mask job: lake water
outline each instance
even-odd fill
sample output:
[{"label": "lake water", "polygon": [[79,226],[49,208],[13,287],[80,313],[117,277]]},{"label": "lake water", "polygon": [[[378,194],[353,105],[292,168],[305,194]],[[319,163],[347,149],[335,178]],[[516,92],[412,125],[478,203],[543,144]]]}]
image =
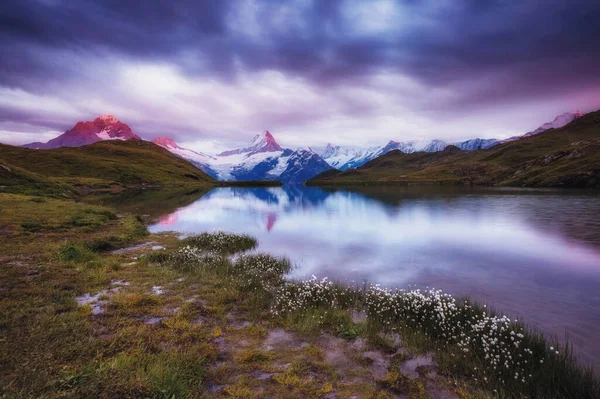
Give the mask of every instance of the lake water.
[{"label": "lake water", "polygon": [[547,190],[420,187],[377,187],[348,190],[326,190],[310,187],[286,187],[282,188],[220,188],[188,195],[188,205],[156,206],[152,209],[158,222],[149,228],[153,232],[172,230],[187,233],[221,230],[250,234],[259,240],[259,249],[273,254],[287,256],[296,266],[291,277],[325,277],[352,282],[363,281],[404,288],[411,286],[439,288],[456,296],[468,295],[513,316],[523,317],[529,325],[563,338],[566,332],[584,362],[600,366],[600,196],[598,192]]}]

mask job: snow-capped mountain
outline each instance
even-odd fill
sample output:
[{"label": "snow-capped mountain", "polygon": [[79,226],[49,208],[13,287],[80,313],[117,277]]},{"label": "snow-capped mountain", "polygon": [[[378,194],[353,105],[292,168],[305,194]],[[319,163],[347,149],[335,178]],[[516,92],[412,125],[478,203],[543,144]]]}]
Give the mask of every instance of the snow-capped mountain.
[{"label": "snow-capped mountain", "polygon": [[332,167],[341,170],[345,170],[361,166],[369,160],[374,158],[381,151],[381,147],[372,147],[365,149],[346,148],[338,146],[335,146],[329,143],[321,155],[321,158],[327,162]]},{"label": "snow-capped mountain", "polygon": [[305,150],[301,148],[292,153],[286,161],[286,168],[283,173],[279,176],[279,180],[286,182],[302,182],[311,178],[324,171],[331,169],[331,166],[317,154],[311,150]]},{"label": "snow-capped mountain", "polygon": [[334,146],[330,142],[321,155],[322,158],[332,166],[340,170],[345,170],[358,167],[373,159],[385,154],[393,150],[399,150],[405,153],[411,153],[420,151],[429,152],[443,151],[449,144],[441,140],[416,140],[401,142],[390,140],[385,146],[371,147],[363,150],[350,148],[345,148],[338,146]]},{"label": "snow-capped mountain", "polygon": [[479,138],[475,139],[468,140],[452,144],[454,145],[462,150],[468,151],[472,151],[480,149],[487,149],[499,144],[499,140],[495,139],[484,139]]},{"label": "snow-capped mountain", "polygon": [[508,142],[515,141],[523,137],[529,137],[543,132],[550,129],[557,129],[563,127],[574,120],[586,114],[577,110],[578,111],[564,113],[558,116],[551,122],[545,123],[536,129],[521,136],[514,136],[507,139],[500,141],[503,143]]},{"label": "snow-capped mountain", "polygon": [[280,146],[268,130],[255,136],[248,147],[226,151],[214,156],[209,156],[178,146],[172,139],[162,138],[153,142],[181,157],[190,161],[210,175],[220,180],[280,180],[286,182],[301,182],[309,179],[322,172],[331,168],[319,155],[309,150],[299,149],[295,151]]},{"label": "snow-capped mountain", "polygon": [[253,139],[249,146],[245,148],[226,151],[217,155],[220,156],[229,156],[234,155],[245,154],[252,155],[265,152],[269,152],[282,151],[284,150],[275,140],[271,133],[267,130],[261,134],[257,134]]},{"label": "snow-capped mountain", "polygon": [[462,150],[469,151],[488,149],[498,144],[517,140],[523,137],[527,137],[541,133],[552,128],[560,128],[585,114],[579,111],[571,113],[568,112],[558,116],[551,122],[546,123],[535,130],[520,136],[515,136],[501,141],[496,139],[483,139],[479,138],[458,142],[450,143],[440,140],[414,140],[402,142],[391,140],[383,147],[371,147],[363,150],[354,148],[346,148],[332,145],[330,142],[320,156],[333,167],[342,171],[358,167],[373,159],[385,154],[393,150],[399,150],[405,153],[422,152],[436,152],[444,150],[449,145],[453,145]]},{"label": "snow-capped mountain", "polygon": [[134,139],[141,140],[141,138],[132,132],[129,126],[121,122],[111,115],[102,115],[93,121],[79,122],[71,129],[46,143],[36,142],[24,145],[22,147],[38,149],[46,149],[62,147],[76,147],[86,145],[105,140],[125,140]]}]

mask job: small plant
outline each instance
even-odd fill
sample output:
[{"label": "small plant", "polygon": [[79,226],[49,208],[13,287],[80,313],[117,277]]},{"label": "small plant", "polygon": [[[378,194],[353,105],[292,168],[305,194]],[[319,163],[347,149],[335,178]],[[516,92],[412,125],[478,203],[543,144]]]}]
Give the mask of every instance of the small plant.
[{"label": "small plant", "polygon": [[257,246],[257,241],[253,238],[247,235],[232,234],[223,232],[217,232],[213,233],[203,233],[199,235],[188,237],[183,241],[186,245],[208,251],[214,252],[219,254],[226,255],[247,251],[253,249]]},{"label": "small plant", "polygon": [[66,262],[87,262],[92,260],[95,256],[93,252],[86,248],[82,245],[69,242],[67,242],[60,247],[58,253],[58,260]]},{"label": "small plant", "polygon": [[350,325],[343,325],[337,328],[337,335],[342,338],[347,339],[355,339],[358,335],[358,333],[354,326]]}]

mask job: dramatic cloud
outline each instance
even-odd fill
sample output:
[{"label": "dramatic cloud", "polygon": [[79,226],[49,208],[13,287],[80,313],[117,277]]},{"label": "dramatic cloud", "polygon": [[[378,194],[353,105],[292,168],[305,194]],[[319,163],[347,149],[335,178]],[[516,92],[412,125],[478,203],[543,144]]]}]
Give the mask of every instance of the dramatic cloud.
[{"label": "dramatic cloud", "polygon": [[71,127],[78,120],[89,120],[102,113],[113,113],[145,138],[168,135],[199,150],[211,152],[242,144],[257,132],[269,128],[284,146],[321,146],[328,142],[361,146],[421,137],[451,140],[478,137],[501,137],[525,132],[563,112],[579,108],[587,112],[600,107],[600,3],[596,0],[497,1],[475,0],[326,0],[294,0],[290,1],[244,0],[185,1],[113,0],[78,2],[63,0],[4,0],[0,5],[0,141],[16,143],[47,139]]}]

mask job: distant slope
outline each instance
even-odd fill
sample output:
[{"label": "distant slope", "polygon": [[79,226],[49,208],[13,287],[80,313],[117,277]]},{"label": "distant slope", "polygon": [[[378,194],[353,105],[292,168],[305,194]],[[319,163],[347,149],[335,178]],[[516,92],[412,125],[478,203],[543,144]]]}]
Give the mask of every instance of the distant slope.
[{"label": "distant slope", "polygon": [[381,184],[465,184],[504,185],[542,187],[600,187],[600,110],[580,117],[560,129],[550,129],[538,134],[495,146],[490,149],[471,152],[463,151],[454,146],[446,147],[443,151],[431,153],[419,152],[408,154],[395,150],[368,162],[359,168],[336,173],[329,171],[314,178],[306,183],[312,185]]},{"label": "distant slope", "polygon": [[216,181],[187,161],[152,143],[139,140],[130,140],[102,141],[82,147],[65,147],[48,150],[34,150],[0,144],[0,192],[28,192],[33,193],[71,195],[82,190],[115,187],[130,187],[150,185],[171,186],[198,185],[214,185]]}]

